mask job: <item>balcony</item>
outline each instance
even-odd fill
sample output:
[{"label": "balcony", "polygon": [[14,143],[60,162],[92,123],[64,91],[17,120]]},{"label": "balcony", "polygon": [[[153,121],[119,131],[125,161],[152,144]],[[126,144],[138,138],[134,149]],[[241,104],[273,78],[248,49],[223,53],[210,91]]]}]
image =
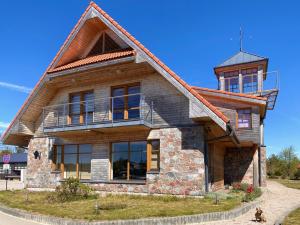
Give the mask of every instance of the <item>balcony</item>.
[{"label": "balcony", "polygon": [[130,126],[143,126],[149,128],[153,125],[153,102],[148,100],[146,103],[144,95],[139,94],[135,94],[133,95],[126,95],[114,97],[95,99],[87,101],[55,105],[48,106],[43,108],[43,129],[44,133],[59,132],[85,130],[94,130],[108,128]]},{"label": "balcony", "polygon": [[268,98],[268,110],[272,110],[275,106],[276,101],[279,90],[279,71],[273,71],[271,72],[263,73],[259,77],[258,73],[242,74],[242,76],[237,76],[239,75],[229,77],[225,77],[224,80],[225,91],[233,92],[238,93],[244,93]]}]

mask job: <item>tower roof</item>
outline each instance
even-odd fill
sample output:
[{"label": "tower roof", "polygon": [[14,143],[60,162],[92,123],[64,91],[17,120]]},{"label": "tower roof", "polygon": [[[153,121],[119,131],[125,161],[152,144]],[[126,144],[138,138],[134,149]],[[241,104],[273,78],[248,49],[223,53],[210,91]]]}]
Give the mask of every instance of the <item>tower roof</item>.
[{"label": "tower roof", "polygon": [[261,61],[265,60],[268,61],[268,58],[252,54],[242,51],[240,51],[222,63],[220,64],[216,67],[215,68],[225,67],[230,66],[241,64],[249,63],[254,62]]}]

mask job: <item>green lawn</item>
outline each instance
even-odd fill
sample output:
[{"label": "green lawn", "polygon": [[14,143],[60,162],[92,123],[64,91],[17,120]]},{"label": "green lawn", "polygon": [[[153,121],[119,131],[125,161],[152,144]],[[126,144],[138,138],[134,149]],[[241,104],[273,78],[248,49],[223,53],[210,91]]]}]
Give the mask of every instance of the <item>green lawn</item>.
[{"label": "green lawn", "polygon": [[285,220],[283,224],[286,225],[300,225],[300,208],[298,208],[298,209],[294,211],[290,214],[288,216]]},{"label": "green lawn", "polygon": [[296,189],[300,189],[300,180],[296,180],[280,179],[274,179],[274,181],[276,181],[286,186],[287,187]]},{"label": "green lawn", "polygon": [[[98,199],[80,200],[71,202],[61,203],[49,202],[47,196],[50,194],[46,192],[29,192],[27,199],[25,191],[7,191],[9,192],[2,191],[0,194],[0,204],[2,204],[14,208],[18,208],[32,212],[60,217],[76,219],[97,220],[133,219],[149,217],[174,216],[197,214],[204,213],[222,211],[233,209],[241,204],[241,198],[237,196],[229,198],[220,201],[220,204],[215,205],[213,199],[205,198],[181,198],[165,196],[166,197],[158,196],[112,195],[109,195],[105,197],[98,197]],[[98,201],[100,209],[97,214],[95,210],[95,206]]]}]

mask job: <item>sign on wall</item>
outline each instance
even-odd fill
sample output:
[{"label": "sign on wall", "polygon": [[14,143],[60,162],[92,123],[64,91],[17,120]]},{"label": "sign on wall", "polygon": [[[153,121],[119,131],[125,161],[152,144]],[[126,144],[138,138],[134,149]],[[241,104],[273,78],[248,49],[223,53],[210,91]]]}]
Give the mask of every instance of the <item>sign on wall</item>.
[{"label": "sign on wall", "polygon": [[4,155],[3,156],[3,163],[5,164],[9,164],[10,160],[10,154],[6,154]]}]

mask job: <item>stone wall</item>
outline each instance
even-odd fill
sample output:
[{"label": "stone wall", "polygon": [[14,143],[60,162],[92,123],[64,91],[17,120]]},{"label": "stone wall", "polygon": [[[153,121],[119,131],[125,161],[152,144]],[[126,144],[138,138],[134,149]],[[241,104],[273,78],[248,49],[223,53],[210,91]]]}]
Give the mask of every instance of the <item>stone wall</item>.
[{"label": "stone wall", "polygon": [[[27,187],[32,188],[53,188],[59,184],[60,174],[56,174],[51,172],[51,165],[52,163],[49,149],[51,149],[52,145],[50,138],[34,138],[30,140],[28,148],[28,152],[27,173]],[[34,154],[35,151],[37,151],[41,154],[39,158],[35,159]]]},{"label": "stone wall", "polygon": [[261,178],[261,186],[265,186],[267,185],[266,182],[267,176],[266,159],[266,148],[265,146],[261,146],[260,149],[260,164],[261,174],[260,172]]},{"label": "stone wall", "polygon": [[147,173],[147,182],[150,194],[167,194],[190,195],[198,195],[203,192],[204,178],[204,152],[203,127],[191,127],[189,128],[169,128],[157,130],[150,134],[150,138],[154,139],[159,137],[160,141],[160,149],[161,153],[160,160],[160,171],[158,174],[154,173]]}]

